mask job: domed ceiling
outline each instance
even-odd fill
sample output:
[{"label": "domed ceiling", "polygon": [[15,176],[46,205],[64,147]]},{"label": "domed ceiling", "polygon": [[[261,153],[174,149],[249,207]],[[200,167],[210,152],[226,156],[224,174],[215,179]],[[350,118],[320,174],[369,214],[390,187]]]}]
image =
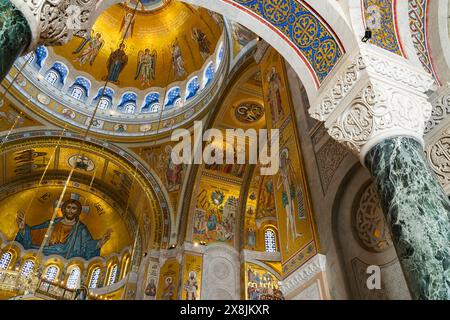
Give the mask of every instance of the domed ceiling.
[{"label": "domed ceiling", "polygon": [[[95,45],[83,38],[75,38],[66,45],[61,47],[53,47],[53,53],[64,61],[72,64],[76,71],[89,73],[96,81],[103,82],[108,74],[108,62],[112,53],[118,49],[121,42],[125,36],[124,49],[126,56],[123,69],[119,74],[116,81],[109,79],[119,87],[132,87],[140,89],[145,89],[151,87],[165,87],[172,82],[186,80],[188,76],[202,68],[205,62],[214,52],[222,31],[206,10],[195,10],[180,2],[172,1],[155,10],[137,11],[133,19],[134,0],[127,4],[114,5],[101,14],[93,26],[91,39],[97,39]],[[155,68],[149,72],[148,79],[141,68],[146,54],[154,61]],[[173,68],[173,52],[178,49],[183,61],[179,69]],[[148,4],[161,5],[163,1],[156,1],[146,0]],[[206,38],[203,42],[196,40],[202,37]]]},{"label": "domed ceiling", "polygon": [[[16,71],[28,60],[28,64],[14,85],[13,95],[23,101],[29,100],[27,107],[45,119],[59,126],[69,125],[73,130],[84,130],[90,123],[94,111],[98,105],[91,131],[118,141],[132,137],[133,142],[148,141],[148,137],[161,138],[176,128],[202,116],[218,91],[223,80],[229,50],[225,28],[221,17],[202,8],[195,8],[175,0],[130,0],[110,7],[100,14],[93,26],[91,34],[84,38],[76,37],[63,47],[41,47],[16,62]],[[15,77],[12,71],[8,78]]]}]

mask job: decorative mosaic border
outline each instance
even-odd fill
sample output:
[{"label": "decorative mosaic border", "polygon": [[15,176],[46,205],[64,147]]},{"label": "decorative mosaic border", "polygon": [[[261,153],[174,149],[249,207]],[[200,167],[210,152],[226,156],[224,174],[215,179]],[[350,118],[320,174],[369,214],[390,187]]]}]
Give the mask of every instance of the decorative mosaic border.
[{"label": "decorative mosaic border", "polygon": [[317,87],[321,86],[320,85],[343,55],[345,51],[339,39],[333,32],[323,19],[311,8],[302,1],[296,0],[221,0],[246,12],[266,25],[284,39],[297,53],[307,65],[314,78]]}]

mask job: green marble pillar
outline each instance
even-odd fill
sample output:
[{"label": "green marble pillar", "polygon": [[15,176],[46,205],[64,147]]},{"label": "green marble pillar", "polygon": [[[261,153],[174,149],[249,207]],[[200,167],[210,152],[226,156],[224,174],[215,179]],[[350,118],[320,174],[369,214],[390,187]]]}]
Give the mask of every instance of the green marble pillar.
[{"label": "green marble pillar", "polygon": [[13,6],[8,0],[0,0],[0,80],[1,82],[10,70],[14,62],[23,52],[29,45],[31,40],[31,31],[26,20],[20,11]]},{"label": "green marble pillar", "polygon": [[365,163],[374,177],[380,198],[382,208],[392,232],[393,241],[407,282],[413,299],[450,299],[450,203],[443,190],[437,178],[425,159],[422,145],[416,139],[404,137],[397,137],[386,140],[372,148],[365,158]]}]

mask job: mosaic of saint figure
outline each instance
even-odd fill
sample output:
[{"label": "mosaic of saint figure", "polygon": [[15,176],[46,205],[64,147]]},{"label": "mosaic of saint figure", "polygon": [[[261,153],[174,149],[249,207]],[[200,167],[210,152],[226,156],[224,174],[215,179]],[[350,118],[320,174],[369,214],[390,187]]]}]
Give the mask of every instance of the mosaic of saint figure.
[{"label": "mosaic of saint figure", "polygon": [[233,29],[233,36],[236,41],[243,47],[256,38],[256,35],[248,29],[237,23],[232,23]]},{"label": "mosaic of saint figure", "polygon": [[125,45],[122,43],[118,49],[112,52],[108,60],[107,64],[108,74],[107,79],[111,82],[117,84],[119,83],[118,79],[120,74],[124,68],[128,61],[128,57],[125,52]]},{"label": "mosaic of saint figure", "polygon": [[176,77],[179,78],[183,77],[187,74],[184,65],[184,60],[182,56],[181,50],[177,40],[176,39],[172,45],[172,62]]},{"label": "mosaic of saint figure", "polygon": [[294,241],[303,234],[297,232],[297,229],[295,215],[295,210],[296,186],[298,183],[295,174],[295,172],[290,159],[289,158],[289,152],[287,148],[284,148],[280,154],[280,172],[278,178],[278,182],[277,186],[278,188],[282,187],[282,204],[285,209],[286,217],[286,251],[290,250],[289,249],[289,238],[293,237],[293,241]]},{"label": "mosaic of saint figure", "polygon": [[84,39],[80,45],[72,54],[79,54],[77,58],[74,59],[75,62],[79,62],[81,66],[82,65],[86,64],[88,60],[90,65],[92,65],[104,43],[102,36],[99,32],[94,35],[92,35]]},{"label": "mosaic of saint figure", "polygon": [[276,67],[272,67],[267,80],[269,85],[268,92],[267,100],[269,104],[272,118],[272,123],[276,123],[284,117],[284,113],[282,105],[281,92],[282,87],[280,77],[275,68]]},{"label": "mosaic of saint figure", "polygon": [[175,294],[176,288],[174,284],[173,283],[173,278],[169,276],[165,280],[165,286],[163,290],[162,297],[163,300],[174,300],[175,298]]},{"label": "mosaic of saint figure", "polygon": [[197,300],[197,292],[199,287],[198,284],[196,272],[192,271],[190,271],[187,279],[184,285],[184,289],[186,293],[186,300]]},{"label": "mosaic of saint figure", "polygon": [[275,212],[275,203],[274,194],[273,183],[271,179],[264,181],[261,192],[260,196],[260,200],[257,213],[258,218],[260,218],[273,215]]},{"label": "mosaic of saint figure", "polygon": [[247,231],[247,245],[250,247],[255,247],[256,245],[256,233],[254,229],[253,228],[249,228]]},{"label": "mosaic of saint figure", "polygon": [[171,155],[172,149],[170,146],[166,146],[165,150],[166,154],[165,158],[166,164],[166,178],[168,190],[169,192],[178,190],[180,187],[182,183],[183,173],[183,168],[184,170],[183,164],[174,164],[173,160]]},{"label": "mosaic of saint figure", "polygon": [[204,33],[199,29],[194,27],[192,31],[192,37],[198,44],[201,56],[202,56],[203,60],[206,60],[211,54],[211,50],[210,48],[211,44],[210,42],[207,38],[206,34]]},{"label": "mosaic of saint figure", "polygon": [[145,51],[139,51],[138,56],[138,60],[136,73],[134,78],[136,81],[141,74],[141,86],[149,86],[151,80],[155,80],[156,63],[157,53],[154,49],[150,54],[150,49],[146,48]]},{"label": "mosaic of saint figure", "polygon": [[198,235],[201,236],[205,235],[206,229],[205,212],[202,210],[196,209],[194,216],[193,227],[193,231],[194,235]]},{"label": "mosaic of saint figure", "polygon": [[[111,238],[112,230],[108,229],[101,239],[97,240],[93,238],[86,225],[78,220],[82,210],[82,204],[77,200],[71,199],[64,202],[61,208],[63,216],[55,219],[53,225],[53,229],[47,243],[43,249],[44,255],[50,255],[54,254],[62,256],[67,259],[75,257],[80,257],[86,260],[99,256],[101,247]],[[50,219],[42,223],[31,227],[26,224],[24,211],[19,211],[16,219],[19,230],[16,239],[25,249],[39,249],[44,240],[48,228],[50,224]]]},{"label": "mosaic of saint figure", "polygon": [[149,282],[145,290],[145,295],[149,296],[150,297],[155,297],[156,295],[156,288],[155,281],[152,277]]},{"label": "mosaic of saint figure", "polygon": [[122,20],[121,26],[120,29],[121,35],[121,39],[124,40],[133,36],[134,27],[135,23],[135,17],[132,12],[127,12]]}]

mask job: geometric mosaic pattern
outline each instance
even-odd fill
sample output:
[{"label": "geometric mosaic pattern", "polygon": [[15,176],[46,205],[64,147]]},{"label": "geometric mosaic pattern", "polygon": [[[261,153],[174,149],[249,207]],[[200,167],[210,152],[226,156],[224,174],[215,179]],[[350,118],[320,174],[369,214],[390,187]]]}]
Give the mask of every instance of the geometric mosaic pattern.
[{"label": "geometric mosaic pattern", "polygon": [[309,65],[309,67],[315,78],[317,83],[320,84],[330,72],[342,56],[344,52],[337,38],[327,27],[313,12],[314,11],[298,0],[222,0],[238,7],[243,8],[289,41],[291,46],[298,52]]}]

